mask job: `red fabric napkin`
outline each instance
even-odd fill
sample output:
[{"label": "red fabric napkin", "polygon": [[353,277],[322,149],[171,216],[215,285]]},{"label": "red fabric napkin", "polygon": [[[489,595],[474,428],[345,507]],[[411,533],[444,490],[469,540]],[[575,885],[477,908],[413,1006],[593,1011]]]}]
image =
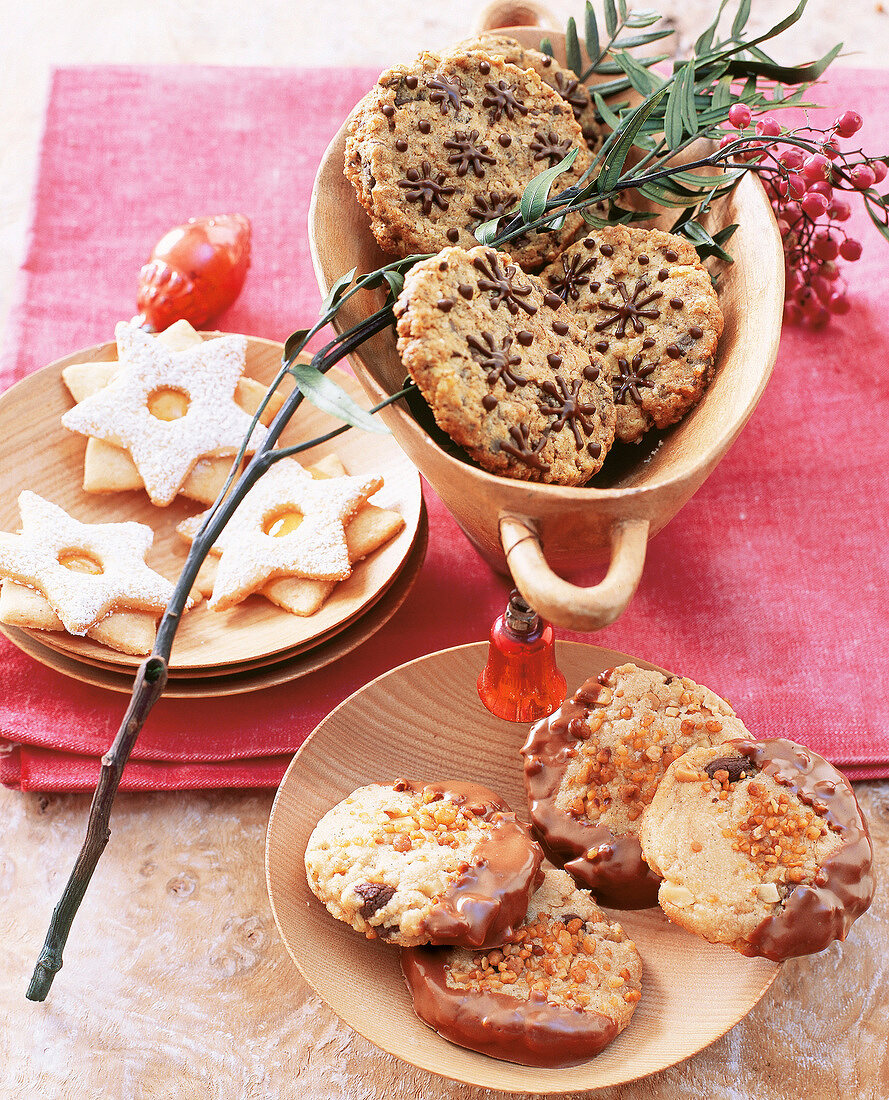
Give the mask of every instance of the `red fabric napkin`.
[{"label": "red fabric napkin", "polygon": [[[854,311],[822,333],[787,329],[773,378],[744,433],[705,485],[669,526],[650,543],[643,582],[626,615],[613,627],[584,639],[637,655],[703,682],[728,698],[755,734],[800,739],[842,765],[854,779],[889,774],[889,630],[885,611],[889,394],[885,370],[889,349],[884,306],[889,290],[888,248],[857,209],[848,231],[866,244],[862,261],[845,267]],[[342,118],[377,75],[370,71],[99,67],[62,70],[55,74],[41,153],[30,240],[0,368],[0,388],[78,347],[110,339],[115,321],[134,315],[135,278],[152,245],[167,228],[194,215],[240,210],[253,220],[253,264],[245,289],[218,327],[281,340],[316,317],[319,298],[310,264],[305,226],[311,185],[319,158]],[[139,790],[276,784],[290,754],[331,708],[367,680],[422,653],[486,637],[491,621],[502,610],[509,584],[484,565],[427,485],[431,541],[426,564],[402,609],[377,635],[346,658],[310,676],[254,695],[213,700],[161,700],[146,725],[122,784]],[[13,747],[0,756],[0,782],[26,789],[89,789],[122,715],[126,697],[77,683],[39,665],[0,638],[4,688],[0,697],[0,735]],[[817,95],[834,113],[853,106],[864,114],[863,147],[883,153],[889,106],[889,73],[839,69]],[[27,463],[21,463],[20,488],[27,488]]]}]

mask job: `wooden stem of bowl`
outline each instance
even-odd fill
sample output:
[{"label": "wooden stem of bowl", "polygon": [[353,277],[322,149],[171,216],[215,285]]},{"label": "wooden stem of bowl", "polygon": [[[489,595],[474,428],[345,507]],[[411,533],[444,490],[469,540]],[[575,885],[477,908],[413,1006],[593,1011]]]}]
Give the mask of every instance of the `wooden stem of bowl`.
[{"label": "wooden stem of bowl", "polygon": [[481,11],[474,27],[476,33],[483,33],[509,27],[519,26],[540,27],[557,27],[558,22],[550,11],[545,6],[529,0],[495,0]]},{"label": "wooden stem of bowl", "polygon": [[611,561],[606,575],[598,585],[586,588],[574,585],[555,574],[546,561],[538,535],[528,521],[514,516],[503,516],[500,520],[501,541],[513,579],[525,600],[544,617],[566,628],[579,631],[598,630],[610,625],[624,612],[640,581],[644,564],[649,526],[648,519],[635,519],[617,522],[612,529]]}]

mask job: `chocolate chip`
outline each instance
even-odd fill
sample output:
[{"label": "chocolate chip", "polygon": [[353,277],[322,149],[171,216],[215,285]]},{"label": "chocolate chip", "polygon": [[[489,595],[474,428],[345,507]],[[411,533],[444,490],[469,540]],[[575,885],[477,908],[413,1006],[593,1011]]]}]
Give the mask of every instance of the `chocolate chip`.
[{"label": "chocolate chip", "polygon": [[703,330],[698,326],[692,326],[689,331],[691,337],[696,340],[701,338],[703,334]]},{"label": "chocolate chip", "polygon": [[482,399],[482,405],[485,410],[490,411],[497,407],[498,403],[497,398],[491,394],[486,394]]},{"label": "chocolate chip", "polygon": [[552,328],[553,332],[559,335],[566,335],[569,329],[569,325],[565,322],[560,320],[553,321]]},{"label": "chocolate chip", "polygon": [[599,368],[597,368],[590,364],[583,368],[583,377],[590,381],[595,381],[598,379],[600,372]]},{"label": "chocolate chip", "polygon": [[675,344],[670,344],[665,349],[668,356],[673,359],[677,359],[683,356],[682,349]]},{"label": "chocolate chip", "polygon": [[590,284],[590,288],[591,292],[597,292],[600,288],[601,284],[597,281],[595,281]]},{"label": "chocolate chip", "polygon": [[562,306],[563,302],[562,298],[559,295],[552,292],[547,292],[544,296],[544,304],[552,309],[558,309]]},{"label": "chocolate chip", "polygon": [[563,361],[560,355],[553,353],[547,354],[547,360],[551,368],[555,370],[561,367]]},{"label": "chocolate chip", "polygon": [[488,61],[482,61],[479,65],[479,70],[483,75],[487,75],[490,73],[491,67]]},{"label": "chocolate chip", "polygon": [[583,240],[584,246],[588,249],[596,249],[596,241],[592,238],[588,237]]},{"label": "chocolate chip", "polygon": [[547,68],[551,66],[552,62],[552,58],[548,55],[544,55],[544,57],[541,63],[543,67]]},{"label": "chocolate chip", "polygon": [[423,119],[418,122],[418,128],[421,133],[426,134],[430,133],[431,127],[431,123],[427,120]]},{"label": "chocolate chip", "polygon": [[729,782],[736,782],[743,777],[750,777],[759,771],[758,767],[745,757],[720,757],[706,765],[704,769],[708,776],[712,779],[717,771],[725,770],[728,774]]},{"label": "chocolate chip", "polygon": [[449,312],[455,303],[455,300],[450,298],[441,298],[436,304],[438,309],[444,312]]},{"label": "chocolate chip", "polygon": [[530,346],[533,342],[534,337],[533,333],[527,330],[519,330],[516,334],[516,338],[519,344],[526,347]]},{"label": "chocolate chip", "polygon": [[614,250],[611,245],[606,244],[601,246],[600,250],[602,255],[608,257],[612,257]]},{"label": "chocolate chip", "polygon": [[670,262],[674,262],[678,260],[678,253],[674,250],[669,248],[664,251],[665,258]]},{"label": "chocolate chip", "polygon": [[455,228],[451,228],[447,230],[446,235],[447,239],[453,243],[456,243],[459,239],[459,230]]},{"label": "chocolate chip", "polygon": [[460,295],[465,299],[470,300],[473,298],[474,290],[473,286],[469,284],[459,284],[457,289]]},{"label": "chocolate chip", "polygon": [[658,274],[658,281],[665,281],[669,276],[667,269],[661,268]]},{"label": "chocolate chip", "polygon": [[601,453],[601,445],[595,442],[591,442],[587,444],[588,453],[595,459],[599,457]]},{"label": "chocolate chip", "polygon": [[405,84],[409,89],[413,90],[417,88],[418,84],[418,78],[414,75],[410,75],[405,78]]},{"label": "chocolate chip", "polygon": [[357,885],[354,890],[363,900],[358,912],[364,919],[368,919],[381,909],[385,907],[394,895],[396,887],[381,883],[366,882]]},{"label": "chocolate chip", "polygon": [[655,340],[651,337],[647,337],[643,339],[642,346],[645,349],[651,348],[655,344]]},{"label": "chocolate chip", "polygon": [[670,298],[670,306],[675,309],[682,309],[684,305],[684,300],[678,297]]},{"label": "chocolate chip", "polygon": [[385,117],[390,119],[394,116],[395,112],[394,106],[390,105],[386,105],[382,107],[382,112]]},{"label": "chocolate chip", "polygon": [[512,141],[512,137],[508,134],[501,134],[498,139],[499,143],[502,147],[506,148],[510,146]]},{"label": "chocolate chip", "polygon": [[595,349],[601,353],[603,353],[607,351],[609,347],[608,341],[602,340],[594,345]]},{"label": "chocolate chip", "polygon": [[408,143],[403,139],[398,139],[395,143],[395,148],[400,152],[405,152],[408,148]]},{"label": "chocolate chip", "polygon": [[641,254],[637,257],[639,265],[647,265],[649,262],[649,258],[646,254]]}]

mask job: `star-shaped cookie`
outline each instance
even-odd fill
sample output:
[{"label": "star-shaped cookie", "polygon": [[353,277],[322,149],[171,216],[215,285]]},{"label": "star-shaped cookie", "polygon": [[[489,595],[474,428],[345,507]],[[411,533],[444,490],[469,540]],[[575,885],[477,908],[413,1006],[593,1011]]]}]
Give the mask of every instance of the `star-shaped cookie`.
[{"label": "star-shaped cookie", "polygon": [[[244,336],[226,335],[181,351],[171,350],[136,326],[122,321],[115,329],[120,367],[110,384],[80,402],[62,417],[62,424],[69,429],[120,446],[129,452],[154,505],[169,505],[197,462],[207,456],[236,453],[249,428],[252,418],[233,400],[236,388],[244,369],[247,342]],[[173,419],[162,419],[151,410],[154,398],[172,396],[185,410]],[[248,450],[255,450],[265,437],[265,428],[257,424],[251,435]]]},{"label": "star-shaped cookie", "polygon": [[[266,472],[244,498],[212,549],[221,556],[209,608],[219,612],[235,605],[276,577],[304,577],[331,580],[345,579],[352,571],[344,527],[355,513],[384,484],[379,476],[348,476],[316,480],[294,459],[282,459]],[[205,519],[203,513],[182,522],[177,529],[184,537],[191,540]]]},{"label": "star-shaped cookie", "polygon": [[173,594],[174,584],[146,565],[145,558],[154,538],[151,528],[136,522],[88,524],[76,520],[60,507],[30,491],[23,491],[18,499],[22,522],[20,535],[0,538],[0,576],[42,592],[69,634],[83,635],[113,611],[128,609],[161,612]]}]

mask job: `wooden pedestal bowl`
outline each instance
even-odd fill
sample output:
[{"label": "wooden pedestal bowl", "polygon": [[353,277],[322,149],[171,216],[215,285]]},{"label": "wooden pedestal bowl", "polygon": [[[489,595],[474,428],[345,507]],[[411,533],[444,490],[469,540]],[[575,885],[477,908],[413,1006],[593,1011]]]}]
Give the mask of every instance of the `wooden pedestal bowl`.
[{"label": "wooden pedestal bowl", "polygon": [[[434,487],[466,535],[490,564],[502,571],[508,569],[527,602],[558,625],[575,630],[600,629],[623,613],[640,579],[648,539],[662,529],[705,480],[741,431],[764,389],[776,357],[782,319],[784,266],[781,242],[768,199],[758,179],[749,173],[731,195],[714,206],[706,223],[711,232],[733,222],[739,227],[727,246],[735,263],[717,265],[719,294],[726,325],[718,348],[715,377],[701,403],[676,425],[637,446],[618,445],[591,483],[578,489],[538,484],[491,475],[435,441],[401,401],[380,413],[407,455]],[[368,219],[343,171],[346,122],[332,141],[318,169],[309,217],[310,245],[318,283],[323,293],[347,270],[370,271],[388,262],[371,234]],[[370,400],[377,403],[402,386],[406,371],[396,351],[394,328],[365,343],[350,361]],[[381,291],[356,293],[338,313],[335,324],[340,332],[356,324],[381,305]],[[545,32],[564,64],[564,35],[519,25],[505,30],[528,47],[537,47]],[[602,582],[582,589],[559,577],[607,560],[610,564]],[[644,224],[668,230],[676,214],[668,210],[660,220]]]}]

